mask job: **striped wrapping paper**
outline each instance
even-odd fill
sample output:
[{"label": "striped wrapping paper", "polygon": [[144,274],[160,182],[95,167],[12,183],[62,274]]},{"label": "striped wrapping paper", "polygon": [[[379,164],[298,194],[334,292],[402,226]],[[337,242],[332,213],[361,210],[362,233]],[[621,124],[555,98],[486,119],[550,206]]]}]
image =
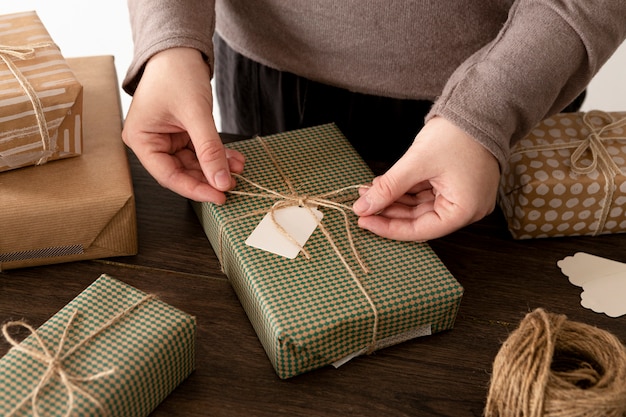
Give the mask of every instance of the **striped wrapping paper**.
[{"label": "striped wrapping paper", "polygon": [[[51,160],[81,155],[82,146],[82,87],[35,12],[31,11],[0,16],[0,172],[30,165],[41,164]],[[40,102],[45,121],[42,125],[37,119],[36,106],[26,90],[32,87],[35,98]],[[16,71],[22,75],[30,87],[21,84]],[[48,138],[42,133],[42,129],[48,132]]]}]

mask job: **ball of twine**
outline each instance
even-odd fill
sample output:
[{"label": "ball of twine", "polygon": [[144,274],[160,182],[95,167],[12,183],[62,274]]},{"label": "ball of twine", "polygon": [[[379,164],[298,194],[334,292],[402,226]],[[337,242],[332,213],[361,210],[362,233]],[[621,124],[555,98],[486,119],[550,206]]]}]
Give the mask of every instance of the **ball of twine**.
[{"label": "ball of twine", "polygon": [[621,417],[626,416],[626,348],[615,336],[608,332],[586,324],[570,321],[563,315],[552,314],[538,308],[527,315],[502,346],[495,359],[485,411],[485,417]]}]

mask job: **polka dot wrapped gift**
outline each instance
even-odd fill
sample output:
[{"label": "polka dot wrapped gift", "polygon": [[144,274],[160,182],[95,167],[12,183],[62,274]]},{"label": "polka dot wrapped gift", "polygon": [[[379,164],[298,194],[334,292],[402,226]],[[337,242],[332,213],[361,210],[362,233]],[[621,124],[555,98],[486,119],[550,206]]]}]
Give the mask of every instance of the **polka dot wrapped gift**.
[{"label": "polka dot wrapped gift", "polygon": [[[103,275],[36,330],[23,321],[3,323],[2,330],[5,337],[13,346],[0,361],[0,417],[40,416],[82,416],[137,417],[146,416],[194,370],[195,318],[155,298],[108,276]],[[32,332],[21,344],[15,340],[14,334],[26,334],[19,327]]]},{"label": "polka dot wrapped gift", "polygon": [[[334,124],[329,124],[228,144],[246,155],[246,166],[243,178],[238,179],[237,194],[230,194],[225,205],[194,203],[194,207],[232,285],[279,377],[285,378],[416,337],[452,328],[463,290],[427,243],[401,242],[381,238],[356,226],[356,217],[350,210],[350,203],[359,195],[354,185],[370,183],[374,175]],[[324,216],[298,256],[292,259],[246,245],[245,241],[268,211],[276,204],[288,204],[288,200],[305,205],[316,204]],[[351,189],[347,195],[333,193],[347,187]]]},{"label": "polka dot wrapped gift", "polygon": [[499,191],[499,204],[505,214],[511,234],[517,239],[620,233],[626,231],[626,112],[614,112],[610,113],[595,110],[587,112],[557,114],[540,122],[529,135],[520,141],[512,148],[508,166],[503,173]]}]

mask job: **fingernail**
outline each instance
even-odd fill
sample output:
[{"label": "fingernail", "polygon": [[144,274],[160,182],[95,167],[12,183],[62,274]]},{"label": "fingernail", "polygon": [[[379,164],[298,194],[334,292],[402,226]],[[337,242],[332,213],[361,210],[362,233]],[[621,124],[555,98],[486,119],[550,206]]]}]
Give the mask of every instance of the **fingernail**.
[{"label": "fingernail", "polygon": [[356,213],[361,213],[365,212],[369,209],[370,205],[369,199],[365,196],[361,196],[353,205],[353,211]]},{"label": "fingernail", "polygon": [[231,185],[231,179],[229,173],[225,170],[221,170],[216,173],[214,178],[215,182],[217,188],[221,190],[227,190]]}]

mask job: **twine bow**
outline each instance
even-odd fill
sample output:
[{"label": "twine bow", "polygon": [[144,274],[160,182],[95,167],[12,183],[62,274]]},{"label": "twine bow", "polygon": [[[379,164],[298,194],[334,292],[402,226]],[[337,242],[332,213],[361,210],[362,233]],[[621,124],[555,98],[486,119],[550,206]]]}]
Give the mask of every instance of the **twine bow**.
[{"label": "twine bow", "polygon": [[[371,341],[368,345],[367,353],[371,353],[375,348],[377,340],[378,326],[378,310],[373,300],[354,270],[342,253],[330,232],[313,212],[312,207],[320,206],[332,209],[342,214],[347,240],[354,258],[362,271],[367,274],[369,270],[360,255],[355,245],[350,226],[350,221],[347,213],[353,211],[351,207],[333,199],[347,191],[357,189],[362,185],[353,185],[317,195],[307,195],[299,194],[289,179],[282,171],[279,164],[270,148],[261,138],[257,136],[257,139],[266,152],[278,172],[290,191],[283,193],[265,187],[238,174],[234,174],[235,177],[249,184],[262,192],[257,193],[233,190],[229,191],[230,194],[248,196],[276,200],[270,208],[257,210],[225,221],[222,225],[222,230],[227,223],[256,215],[269,213],[273,223],[283,236],[296,245],[307,259],[311,258],[310,253],[291,236],[277,221],[274,213],[279,209],[294,206],[304,207],[314,220],[334,252],[345,268],[348,273],[367,300],[372,310],[374,317]],[[220,231],[220,258],[222,258],[222,234]]]},{"label": "twine bow", "polygon": [[[73,311],[62,333],[55,351],[49,349],[41,336],[33,327],[22,321],[9,322],[3,325],[2,332],[6,340],[11,344],[13,348],[48,366],[33,390],[5,416],[11,417],[30,400],[34,417],[40,417],[39,410],[37,404],[41,392],[48,383],[55,377],[59,379],[67,394],[67,410],[63,417],[69,417],[74,406],[76,395],[79,394],[85,397],[103,413],[108,415],[102,403],[79,385],[97,380],[115,373],[115,369],[113,368],[85,377],[71,375],[62,363],[86,344],[107,329],[120,321],[141,305],[154,298],[154,295],[146,295],[137,302],[119,313],[63,354],[63,350],[69,338],[69,332],[78,314],[78,310]],[[27,329],[34,337],[39,349],[25,346],[14,339],[9,333],[9,329],[13,327],[21,327]]]},{"label": "twine bow", "polygon": [[[572,171],[577,174],[588,174],[594,171],[601,164],[600,169],[605,169],[614,177],[622,172],[615,163],[608,152],[603,142],[611,140],[626,140],[626,131],[622,136],[609,134],[615,129],[626,127],[626,117],[615,121],[610,114],[596,110],[588,112],[583,115],[583,121],[590,133],[578,146],[571,156],[571,161]],[[591,119],[595,116],[601,118],[607,121],[606,125],[600,128],[593,124]],[[588,150],[592,157],[592,162],[586,166],[581,164],[582,157]]]},{"label": "twine bow", "polygon": [[51,149],[51,142],[42,104],[36,92],[31,84],[21,71],[15,64],[12,58],[23,60],[31,58],[35,55],[36,49],[45,47],[56,46],[51,42],[44,42],[35,44],[19,46],[0,45],[0,57],[18,82],[31,102],[37,122],[43,148],[42,155],[35,165],[44,164],[53,152]]},{"label": "twine bow", "polygon": [[[570,157],[571,171],[578,175],[587,175],[597,169],[605,178],[604,187],[604,197],[601,205],[602,210],[593,234],[595,236],[603,231],[615,191],[615,177],[621,173],[621,169],[614,161],[605,146],[605,142],[615,140],[626,140],[626,133],[617,136],[612,132],[616,129],[626,128],[626,117],[616,120],[608,113],[596,109],[583,114],[583,123],[590,132],[585,139],[563,143],[530,146],[513,153],[517,154],[532,151],[545,151],[575,148]],[[601,127],[595,125],[592,120],[596,116],[608,123]],[[591,163],[586,165],[582,163],[583,157],[588,152],[591,156]]]}]

